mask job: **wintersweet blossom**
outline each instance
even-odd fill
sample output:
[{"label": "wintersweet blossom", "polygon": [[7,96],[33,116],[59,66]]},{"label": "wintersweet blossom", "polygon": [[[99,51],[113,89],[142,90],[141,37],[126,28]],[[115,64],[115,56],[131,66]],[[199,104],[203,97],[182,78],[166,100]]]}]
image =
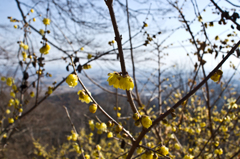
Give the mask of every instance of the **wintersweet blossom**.
[{"label": "wintersweet blossom", "polygon": [[49,45],[46,43],[45,45],[41,47],[39,51],[41,51],[39,52],[45,55],[48,54],[50,49],[51,49],[50,45]]},{"label": "wintersweet blossom", "polygon": [[143,117],[142,115],[141,122],[143,126],[143,127],[148,128],[152,125],[152,121],[150,117],[145,115]]},{"label": "wintersweet blossom", "polygon": [[108,74],[109,78],[106,80],[108,81],[110,86],[113,85],[114,88],[119,88],[125,90],[132,90],[134,87],[133,79],[128,75],[123,76],[116,72],[112,72],[114,73],[110,73]]},{"label": "wintersweet blossom", "polygon": [[164,155],[165,156],[169,153],[169,149],[165,146],[164,145],[160,147],[162,148],[159,149],[160,154]]},{"label": "wintersweet blossom", "polygon": [[44,18],[42,22],[44,23],[42,24],[49,25],[50,25],[51,20],[48,18]]},{"label": "wintersweet blossom", "polygon": [[119,85],[120,83],[120,87],[118,88],[125,90],[132,90],[134,86],[134,84],[132,79],[128,74],[127,76],[120,78]]},{"label": "wintersweet blossom", "polygon": [[78,83],[78,79],[77,75],[73,74],[71,74],[67,77],[66,82],[69,86],[70,87],[75,87]]},{"label": "wintersweet blossom", "polygon": [[83,101],[81,102],[85,102],[88,103],[93,101],[91,99],[85,91],[86,90],[79,90],[77,94],[79,95],[79,100]]},{"label": "wintersweet blossom", "polygon": [[93,104],[89,106],[89,110],[91,113],[95,113],[97,110],[97,105],[95,104]]},{"label": "wintersweet blossom", "polygon": [[214,82],[218,82],[220,79],[223,73],[222,70],[218,70],[210,77]]}]

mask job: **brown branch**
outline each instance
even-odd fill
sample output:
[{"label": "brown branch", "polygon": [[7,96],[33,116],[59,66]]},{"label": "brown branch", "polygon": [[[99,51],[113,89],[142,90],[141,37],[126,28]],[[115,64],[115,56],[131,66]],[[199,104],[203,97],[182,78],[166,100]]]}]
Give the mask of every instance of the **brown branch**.
[{"label": "brown branch", "polygon": [[[119,55],[120,59],[120,63],[122,71],[123,76],[127,75],[128,74],[126,70],[125,64],[123,51],[121,41],[122,39],[119,33],[117,23],[115,17],[114,11],[112,5],[113,0],[105,0],[106,4],[108,7],[112,22],[113,28],[115,33],[115,37],[116,43],[117,41]],[[138,113],[139,115],[139,113],[136,107],[132,97],[131,91],[126,90],[126,93],[128,97],[128,101],[130,104],[131,108],[134,113]]]},{"label": "brown branch", "polygon": [[140,107],[142,107],[142,103],[139,95],[138,90],[136,78],[135,71],[135,66],[133,52],[132,40],[131,31],[130,20],[129,15],[128,4],[128,0],[126,0],[126,4],[127,18],[128,27],[129,37],[130,48],[131,56],[132,65],[133,77],[135,89],[136,94],[137,98],[137,101]]}]

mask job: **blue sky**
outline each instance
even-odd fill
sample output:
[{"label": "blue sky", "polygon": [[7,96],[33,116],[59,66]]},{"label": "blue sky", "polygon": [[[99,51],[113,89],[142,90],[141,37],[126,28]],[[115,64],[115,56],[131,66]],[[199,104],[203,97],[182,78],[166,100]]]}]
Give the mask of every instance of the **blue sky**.
[{"label": "blue sky", "polygon": [[[170,65],[175,63],[179,63],[183,68],[193,68],[190,58],[186,57],[187,52],[195,63],[196,61],[196,56],[191,55],[196,49],[187,41],[190,37],[189,33],[183,29],[179,29],[163,44],[170,45],[170,48],[163,52],[169,54],[169,56],[163,59],[164,63]],[[9,27],[8,31],[0,32],[4,36],[0,37],[0,41],[6,39],[12,42],[17,40],[21,40],[23,36],[22,32],[17,31],[13,28],[13,24],[8,21],[7,17],[10,16],[21,19],[21,17],[15,1],[13,0],[3,0],[0,6],[0,11],[1,25],[8,25]],[[165,15],[161,15],[154,17],[158,19],[158,23],[154,23],[150,15],[146,22],[150,25],[146,29],[150,34],[154,34],[159,30],[161,31],[173,29],[183,25],[177,18],[168,18],[162,19]],[[105,35],[101,34],[94,36],[95,41],[99,41],[102,47],[99,47],[95,49],[86,46],[85,51],[93,52],[102,51],[106,51],[112,49],[107,43],[114,38],[113,32]],[[216,35],[220,35],[220,39],[225,39],[227,34],[232,33],[232,31],[230,28],[231,22],[228,22],[226,26],[208,27],[207,31],[210,39],[213,40]],[[204,22],[217,21],[220,16],[212,13],[212,9],[215,7],[207,7],[205,12],[201,12]],[[193,8],[191,3],[186,3],[183,7],[183,13],[189,21],[193,20],[195,16]],[[206,65],[209,72],[221,59],[221,57],[215,60],[213,55],[205,55],[204,59],[208,61]],[[146,58],[153,57],[150,53],[153,49],[154,45],[152,43],[150,47],[145,48],[143,47],[138,50],[142,52],[145,50],[146,53],[142,53],[139,60]],[[137,5],[131,0],[129,6],[135,9],[140,8],[148,8],[151,6],[152,9],[156,8],[161,3],[149,3],[145,6],[141,6]],[[60,68],[64,70],[66,64],[57,62],[50,64],[45,65],[50,68]],[[209,4],[209,0],[197,0],[200,11]],[[223,69],[229,69],[229,61],[231,60],[237,66],[240,60],[232,57],[224,64]],[[120,23],[120,31],[123,36],[123,41],[128,39],[127,27],[124,28]],[[200,23],[195,21],[191,28],[195,35],[201,28]],[[41,46],[39,42],[42,39],[36,34],[32,34],[36,37],[34,41],[37,49]],[[110,64],[105,65],[104,63],[98,62],[92,63],[93,67],[97,67],[101,66],[107,68]],[[163,39],[171,34],[171,32],[165,32],[167,33],[158,36],[158,40],[160,43]],[[41,19],[37,19],[37,22],[33,24],[36,28],[40,29],[42,26]],[[134,39],[134,46],[137,46],[142,39],[143,36],[139,36],[138,38]],[[173,9],[173,12],[166,15],[167,17],[178,16],[177,11]],[[219,4],[221,7],[225,6],[230,7],[230,5],[223,0],[221,0]],[[59,52],[53,49],[51,50],[52,54],[48,56],[54,58]],[[146,16],[139,16],[139,22],[144,21]],[[149,68],[156,68],[156,65],[152,65],[150,61],[148,64]],[[9,29],[15,36],[8,37],[8,33]],[[115,62],[114,66],[119,68],[119,64]],[[235,41],[239,40],[239,36],[234,37]],[[98,1],[100,5],[104,5],[103,1]],[[144,66],[140,65],[138,66],[140,69],[144,69]],[[130,64],[126,66],[131,70],[131,66]],[[203,38],[203,35],[198,36],[199,39]],[[17,50],[18,45],[15,43],[14,48],[15,46]],[[133,31],[132,35],[133,34],[138,31]],[[126,47],[130,46],[127,43]],[[28,2],[27,0],[22,2]],[[123,20],[119,21],[123,23]],[[217,25],[217,22],[213,24]],[[172,46],[169,44],[173,43]],[[184,46],[185,48],[181,47]],[[136,53],[137,57],[137,50]]]}]

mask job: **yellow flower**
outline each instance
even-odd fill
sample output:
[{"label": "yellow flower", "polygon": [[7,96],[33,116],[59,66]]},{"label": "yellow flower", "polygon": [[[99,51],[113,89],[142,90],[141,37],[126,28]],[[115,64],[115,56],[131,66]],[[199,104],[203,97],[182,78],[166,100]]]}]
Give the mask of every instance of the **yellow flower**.
[{"label": "yellow flower", "polygon": [[89,120],[89,125],[91,130],[93,131],[94,129],[94,121],[93,120]]},{"label": "yellow flower", "polygon": [[14,99],[16,100],[14,101],[16,106],[18,106],[20,102],[18,99]]},{"label": "yellow flower", "polygon": [[10,114],[11,112],[8,108],[6,111],[6,114]]},{"label": "yellow flower", "polygon": [[15,104],[14,99],[10,99],[8,105],[9,107]]},{"label": "yellow flower", "polygon": [[92,54],[88,54],[87,59],[91,59],[92,58]]},{"label": "yellow flower", "polygon": [[137,150],[137,154],[139,154],[143,152],[145,150],[141,147],[140,146]]},{"label": "yellow flower", "polygon": [[6,77],[2,76],[4,77],[1,77],[1,81],[4,82],[6,81]]},{"label": "yellow flower", "polygon": [[102,122],[103,123],[98,124],[98,126],[96,126],[98,130],[105,131],[107,130],[107,125],[106,124]]},{"label": "yellow flower", "polygon": [[228,127],[224,126],[222,126],[222,130],[223,132],[227,132],[228,131]]},{"label": "yellow flower", "polygon": [[17,29],[19,27],[16,25],[14,25],[14,28]]},{"label": "yellow flower", "polygon": [[67,136],[67,140],[69,141],[72,140],[72,135],[68,135],[70,136]]},{"label": "yellow flower", "polygon": [[50,45],[49,45],[46,43],[45,45],[41,47],[39,51],[41,51],[39,52],[45,55],[48,54],[50,49],[51,49]]},{"label": "yellow flower", "polygon": [[119,85],[121,86],[118,88],[125,90],[132,90],[134,86],[134,84],[132,79],[128,74],[127,76],[120,78]]},{"label": "yellow flower", "polygon": [[228,104],[228,109],[232,108],[237,109],[238,105],[236,103],[236,99],[232,98],[231,98],[227,100]]},{"label": "yellow flower", "polygon": [[139,119],[140,118],[140,114],[136,113],[134,113],[133,116],[133,118],[135,121]]},{"label": "yellow flower", "polygon": [[23,48],[24,50],[28,50],[28,48],[29,48],[27,44],[24,44]]},{"label": "yellow flower", "polygon": [[145,116],[142,116],[141,122],[143,126],[143,127],[148,128],[152,125],[152,121],[149,116],[143,115]]},{"label": "yellow flower", "polygon": [[100,151],[101,150],[101,146],[100,145],[96,145],[97,150]]},{"label": "yellow flower", "polygon": [[90,64],[86,64],[88,65],[83,65],[83,69],[91,69],[92,68]]},{"label": "yellow flower", "polygon": [[169,149],[165,146],[163,146],[165,145],[161,146],[160,150],[159,148],[159,153],[165,156],[169,153]]},{"label": "yellow flower", "polygon": [[86,154],[85,157],[85,159],[90,159],[90,155]]},{"label": "yellow flower", "polygon": [[201,122],[200,125],[201,127],[205,127],[206,125],[206,123],[205,122]]},{"label": "yellow flower", "polygon": [[81,47],[80,50],[83,51],[84,49],[84,47]]},{"label": "yellow flower", "polygon": [[5,133],[3,136],[3,138],[7,138],[7,134]]},{"label": "yellow flower", "polygon": [[30,96],[33,98],[35,96],[34,92],[30,92]]},{"label": "yellow flower", "polygon": [[224,152],[223,151],[220,147],[220,149],[216,149],[215,148],[214,153],[220,155]]},{"label": "yellow flower", "polygon": [[112,138],[113,137],[113,133],[112,132],[108,132],[107,136],[108,138]]},{"label": "yellow flower", "polygon": [[217,147],[218,145],[219,147],[219,141],[215,141],[214,145]]},{"label": "yellow flower", "polygon": [[113,85],[114,88],[119,88],[120,87],[119,83],[121,76],[116,72],[112,73],[110,73],[108,74],[109,78],[106,80],[108,81],[110,86]]},{"label": "yellow flower", "polygon": [[53,90],[53,88],[49,86],[48,89],[47,93],[48,95],[52,94]]},{"label": "yellow flower", "polygon": [[118,112],[117,115],[117,117],[121,117],[121,113]]},{"label": "yellow flower", "polygon": [[42,29],[40,29],[39,32],[43,37],[44,34],[44,30]]},{"label": "yellow flower", "polygon": [[201,128],[197,128],[196,131],[198,134],[201,132]]},{"label": "yellow flower", "polygon": [[21,107],[18,111],[21,113],[22,111],[23,113],[23,109]]},{"label": "yellow flower", "polygon": [[174,148],[178,150],[180,150],[181,147],[180,146],[178,143],[175,143]]},{"label": "yellow flower", "polygon": [[223,154],[223,151],[221,147],[219,150],[219,154],[218,152],[219,155]]},{"label": "yellow flower", "polygon": [[79,145],[76,143],[74,143],[73,147],[76,151],[77,153],[80,152],[81,152]]},{"label": "yellow flower", "polygon": [[117,125],[115,129],[116,133],[118,133],[122,131],[123,127],[121,125]]},{"label": "yellow flower", "polygon": [[153,157],[154,153],[151,151],[146,151],[141,157],[141,159],[153,159]]},{"label": "yellow flower", "polygon": [[36,18],[33,18],[33,22],[37,21],[36,20]]},{"label": "yellow flower", "polygon": [[79,90],[77,94],[79,95],[79,100],[83,101],[81,102],[86,102],[87,103],[92,102],[91,98],[86,94],[85,90]]},{"label": "yellow flower", "polygon": [[69,86],[70,87],[75,87],[78,83],[78,79],[77,75],[73,74],[71,74],[67,77],[66,82]]},{"label": "yellow flower", "polygon": [[89,110],[91,113],[95,113],[97,110],[97,105],[95,104],[93,104],[89,106]]},{"label": "yellow flower", "polygon": [[15,97],[15,93],[14,92],[10,92],[10,97],[11,95],[14,99]]},{"label": "yellow flower", "polygon": [[42,24],[49,25],[50,25],[51,20],[48,18],[44,18],[42,22],[44,23]]},{"label": "yellow flower", "polygon": [[8,118],[8,121],[10,124],[14,123],[14,119],[12,118]]},{"label": "yellow flower", "polygon": [[6,84],[9,86],[12,86],[13,82],[14,84],[14,79],[12,77],[8,77],[7,80]]},{"label": "yellow flower", "polygon": [[79,135],[76,133],[72,131],[72,139],[73,141],[77,141]]},{"label": "yellow flower", "polygon": [[15,85],[13,85],[12,88],[14,91],[17,91],[17,86]]},{"label": "yellow flower", "polygon": [[28,58],[27,57],[27,54],[24,50],[22,53],[23,60],[24,59]]},{"label": "yellow flower", "polygon": [[220,79],[223,73],[221,70],[217,70],[210,78],[215,82],[218,82]]}]

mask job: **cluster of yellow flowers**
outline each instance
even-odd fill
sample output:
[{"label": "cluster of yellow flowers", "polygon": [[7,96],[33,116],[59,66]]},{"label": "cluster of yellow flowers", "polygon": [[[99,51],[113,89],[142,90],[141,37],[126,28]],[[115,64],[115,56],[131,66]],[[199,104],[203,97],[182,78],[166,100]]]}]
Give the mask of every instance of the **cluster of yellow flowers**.
[{"label": "cluster of yellow flowers", "polygon": [[85,91],[86,90],[79,90],[77,94],[79,95],[79,100],[83,101],[81,102],[86,102],[87,103],[92,102],[91,98],[89,97]]},{"label": "cluster of yellow flowers", "polygon": [[77,134],[79,133],[76,133],[72,130],[71,132],[72,134],[68,136],[67,135],[67,140],[77,141],[79,135]]},{"label": "cluster of yellow flowers", "polygon": [[102,133],[107,131],[107,125],[103,122],[101,123],[97,122],[95,126],[98,130],[97,131],[98,134],[102,134]]},{"label": "cluster of yellow flowers", "polygon": [[28,50],[29,48],[29,46],[28,45],[23,43],[23,42],[20,41],[19,44],[19,46],[25,50]]},{"label": "cluster of yellow flowers", "polygon": [[108,81],[110,86],[113,85],[114,88],[119,88],[125,90],[132,90],[134,87],[133,79],[128,75],[123,76],[120,74],[116,72],[112,72],[114,73],[110,73],[108,74],[109,78],[106,80]]},{"label": "cluster of yellow flowers", "polygon": [[157,155],[155,154],[151,151],[146,151],[141,157],[141,159],[156,159],[158,158],[152,156]]},{"label": "cluster of yellow flowers", "polygon": [[78,154],[81,154],[82,152],[78,144],[75,142],[73,145],[73,147]]},{"label": "cluster of yellow flowers", "polygon": [[[16,85],[13,85],[15,81],[14,80],[12,77],[9,77],[7,78],[3,76],[3,77],[1,77],[1,80],[2,82],[6,82],[7,85],[9,86],[12,86],[12,88],[14,91],[17,91],[17,88]],[[12,85],[13,85],[13,86]]]},{"label": "cluster of yellow flowers", "polygon": [[215,154],[222,155],[223,154],[223,150],[221,148],[219,149],[215,149],[214,152]]}]

